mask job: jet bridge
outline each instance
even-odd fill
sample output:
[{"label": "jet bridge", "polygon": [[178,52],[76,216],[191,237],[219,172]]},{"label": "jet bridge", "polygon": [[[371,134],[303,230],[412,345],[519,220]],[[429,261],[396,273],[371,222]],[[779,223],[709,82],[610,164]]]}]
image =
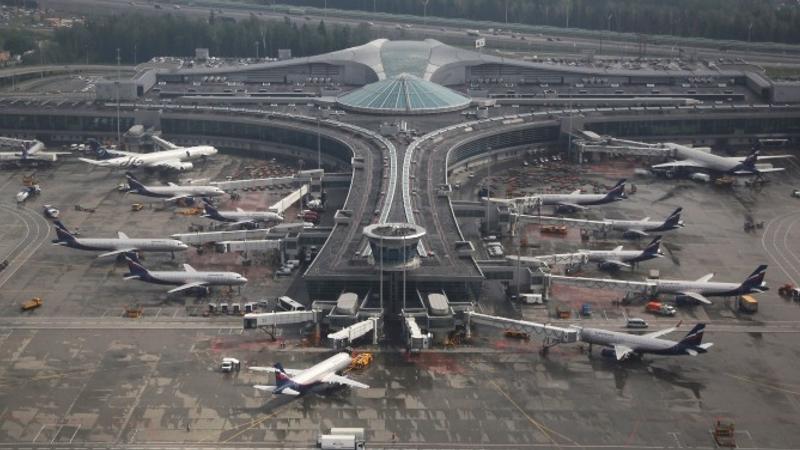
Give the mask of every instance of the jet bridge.
[{"label": "jet bridge", "polygon": [[472,323],[489,326],[506,330],[520,331],[526,333],[530,336],[539,338],[543,340],[544,349],[558,344],[569,343],[576,343],[579,339],[579,330],[576,328],[567,328],[550,325],[483,314],[472,311],[464,313],[468,323]]},{"label": "jet bridge", "polygon": [[243,321],[243,329],[245,330],[268,327],[275,327],[283,325],[301,324],[311,322],[317,322],[317,311],[311,310],[309,311],[293,311],[266,313],[253,313],[245,314]]},{"label": "jet bridge", "polygon": [[644,295],[655,295],[657,288],[655,283],[648,281],[631,281],[602,278],[573,277],[554,275],[546,275],[552,283],[594,289],[622,290],[633,293],[638,293]]},{"label": "jet bridge", "polygon": [[578,219],[562,217],[516,214],[510,215],[516,222],[553,225],[562,225],[594,230],[599,232],[606,233],[611,230],[611,223],[603,220],[596,220]]},{"label": "jet bridge", "polygon": [[366,320],[356,323],[336,332],[327,334],[327,337],[334,342],[334,346],[338,348],[348,345],[355,340],[372,332],[373,335],[372,344],[377,345],[378,341],[378,317],[371,317]]},{"label": "jet bridge", "polygon": [[175,234],[171,235],[172,238],[179,240],[188,245],[202,245],[208,243],[213,243],[225,241],[240,240],[263,240],[269,236],[271,229],[255,229],[253,230],[238,230],[224,231],[202,232]]},{"label": "jet bridge", "polygon": [[300,184],[307,184],[316,186],[320,184],[324,176],[324,171],[320,169],[300,171],[295,176],[252,179],[210,182],[209,184],[216,186],[226,191],[234,191],[244,189],[254,189],[288,185],[293,186]]},{"label": "jet bridge", "polygon": [[280,200],[276,203],[269,207],[269,211],[275,212],[281,214],[282,214],[293,204],[301,200],[309,191],[309,185],[304,183],[301,187],[287,195],[287,196]]},{"label": "jet bridge", "polygon": [[575,253],[554,254],[526,257],[528,256],[508,255],[505,258],[513,263],[518,263],[528,266],[538,267],[542,265],[552,266],[555,265],[559,265],[576,266],[585,264],[589,262],[589,255],[584,252],[577,252]]}]

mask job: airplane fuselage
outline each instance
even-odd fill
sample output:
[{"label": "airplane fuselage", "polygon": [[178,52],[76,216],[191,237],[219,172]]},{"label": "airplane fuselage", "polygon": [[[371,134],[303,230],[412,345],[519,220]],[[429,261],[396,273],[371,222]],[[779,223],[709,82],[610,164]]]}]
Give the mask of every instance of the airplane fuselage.
[{"label": "airplane fuselage", "polygon": [[164,161],[190,161],[199,158],[216,155],[217,149],[211,146],[195,146],[190,147],[147,153],[118,157],[100,161],[98,165],[120,168],[131,168],[152,166]]},{"label": "airplane fuselage", "polygon": [[656,285],[657,292],[668,293],[680,295],[681,292],[695,292],[707,297],[718,296],[729,296],[746,294],[756,292],[755,290],[747,289],[743,289],[740,283],[701,281],[677,280],[652,280]]},{"label": "airplane fuselage", "polygon": [[212,215],[208,215],[209,218],[220,221],[229,222],[240,222],[244,221],[259,222],[282,221],[283,219],[280,215],[272,212],[264,211],[218,211],[218,218]]},{"label": "airplane fuselage", "polygon": [[223,285],[232,286],[243,285],[248,281],[239,274],[234,272],[212,272],[190,271],[149,271],[147,275],[139,276],[138,279],[148,282],[157,284],[174,285],[181,285],[200,282],[209,285]]},{"label": "airplane fuselage", "polygon": [[141,238],[137,239],[103,238],[77,238],[71,242],[60,242],[57,244],[79,249],[86,250],[112,251],[121,249],[134,248],[138,251],[151,252],[173,252],[186,250],[188,246],[179,240],[165,239],[147,239]]},{"label": "airplane fuselage", "polygon": [[338,373],[350,366],[352,359],[348,353],[339,353],[291,377],[289,382],[284,385],[277,388],[275,393],[279,393],[281,389],[290,388],[298,392],[304,392],[317,385],[322,383],[325,376],[334,373]]},{"label": "airplane fuselage", "polygon": [[619,198],[610,198],[605,194],[542,194],[537,196],[541,199],[542,205],[576,204],[579,205],[596,205],[614,202],[620,200]]},{"label": "airplane fuselage", "polygon": [[188,197],[213,197],[223,195],[225,192],[214,186],[143,186],[143,189],[133,189],[131,192],[146,196],[167,198],[183,196]]},{"label": "airplane fuselage", "polygon": [[679,347],[677,341],[663,339],[613,331],[591,328],[584,328],[580,330],[579,337],[580,341],[590,344],[608,347],[613,347],[619,345],[627,347],[640,354],[646,353],[668,355],[683,354],[687,354],[684,350]]},{"label": "airplane fuselage", "polygon": [[639,230],[645,232],[657,232],[670,231],[682,227],[682,224],[678,224],[671,226],[665,226],[665,221],[634,220],[607,220],[612,229],[619,231]]}]

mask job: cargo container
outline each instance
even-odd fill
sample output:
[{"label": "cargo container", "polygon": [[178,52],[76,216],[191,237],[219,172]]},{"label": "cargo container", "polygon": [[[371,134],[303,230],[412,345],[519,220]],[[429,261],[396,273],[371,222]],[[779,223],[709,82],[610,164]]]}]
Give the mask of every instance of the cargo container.
[{"label": "cargo container", "polygon": [[337,300],[336,312],[339,314],[349,315],[353,315],[356,313],[358,305],[358,298],[357,294],[350,292],[345,292],[340,295]]},{"label": "cargo container", "polygon": [[739,297],[739,310],[746,313],[756,313],[758,310],[758,302],[753,296],[749,295],[743,295]]}]

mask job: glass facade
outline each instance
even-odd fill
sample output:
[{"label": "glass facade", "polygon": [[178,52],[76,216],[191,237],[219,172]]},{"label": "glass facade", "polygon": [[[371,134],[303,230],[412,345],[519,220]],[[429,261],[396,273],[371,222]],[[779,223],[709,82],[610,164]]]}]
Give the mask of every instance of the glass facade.
[{"label": "glass facade", "polygon": [[402,74],[393,78],[376,82],[341,96],[338,101],[343,107],[358,111],[392,114],[421,114],[451,111],[466,108],[470,104],[471,99],[445,87],[421,79],[411,74]]}]

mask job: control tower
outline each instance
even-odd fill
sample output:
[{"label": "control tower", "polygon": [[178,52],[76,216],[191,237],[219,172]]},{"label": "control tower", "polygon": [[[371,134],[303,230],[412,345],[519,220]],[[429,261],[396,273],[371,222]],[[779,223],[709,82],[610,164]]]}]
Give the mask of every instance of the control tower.
[{"label": "control tower", "polygon": [[369,242],[373,258],[373,264],[377,270],[388,272],[396,272],[413,270],[419,267],[420,260],[417,248],[419,242],[426,232],[424,228],[410,223],[386,223],[369,225],[362,230]]}]

